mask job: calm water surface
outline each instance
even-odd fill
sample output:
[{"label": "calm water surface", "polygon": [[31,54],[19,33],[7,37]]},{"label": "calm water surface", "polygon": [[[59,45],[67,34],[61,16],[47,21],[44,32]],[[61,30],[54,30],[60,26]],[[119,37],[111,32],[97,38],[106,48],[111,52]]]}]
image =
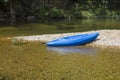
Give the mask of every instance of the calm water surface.
[{"label": "calm water surface", "polygon": [[8,40],[3,40],[1,41],[0,42],[0,79],[3,80],[120,80],[120,75],[119,77],[120,71],[120,51],[119,49],[111,48],[103,48],[105,49],[99,48],[95,48],[83,46],[67,47],[46,47],[46,45],[39,42],[29,42],[25,44],[14,44],[12,43]]},{"label": "calm water surface", "polygon": [[41,34],[56,33],[61,33],[65,32],[63,33],[70,32],[80,32],[93,30],[108,29],[120,29],[120,20],[115,20],[111,19],[113,20],[106,19],[108,20],[102,19],[87,19],[83,20],[75,20],[67,21],[69,20],[56,21],[58,20],[54,21],[56,20],[52,21],[54,20],[40,21],[35,21],[20,23],[20,22],[13,25],[15,26],[11,26],[7,23],[3,25],[3,21],[1,25],[0,23],[0,37],[16,36],[27,35],[37,35]]},{"label": "calm water surface", "polygon": [[83,46],[67,47],[47,47],[46,45],[39,42],[30,42],[23,44],[15,44],[10,42],[12,41],[8,40],[1,39],[7,37],[11,36],[32,35],[44,34],[51,33],[74,32],[79,31],[85,31],[101,29],[120,29],[120,22],[117,20],[75,20],[70,22],[68,21],[55,21],[57,22],[49,21],[45,22],[27,23],[19,25],[17,24],[16,26],[2,25],[0,27],[0,80],[120,80],[120,75],[119,77],[120,71],[120,49],[118,48],[103,48]]}]

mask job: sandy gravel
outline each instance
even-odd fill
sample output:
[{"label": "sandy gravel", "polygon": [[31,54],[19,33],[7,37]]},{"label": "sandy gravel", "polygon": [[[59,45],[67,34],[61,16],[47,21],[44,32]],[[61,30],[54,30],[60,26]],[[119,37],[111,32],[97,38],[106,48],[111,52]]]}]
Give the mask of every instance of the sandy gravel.
[{"label": "sandy gravel", "polygon": [[94,32],[99,32],[99,34],[100,34],[96,40],[97,41],[92,41],[94,42],[90,43],[86,45],[100,46],[115,46],[120,47],[120,30],[96,30],[98,31],[94,31],[82,32],[69,33],[55,34],[50,34],[40,35],[26,36],[14,37],[14,39],[22,40],[33,41],[41,41],[46,42],[59,38],[63,37],[68,36],[79,34],[89,33]]}]

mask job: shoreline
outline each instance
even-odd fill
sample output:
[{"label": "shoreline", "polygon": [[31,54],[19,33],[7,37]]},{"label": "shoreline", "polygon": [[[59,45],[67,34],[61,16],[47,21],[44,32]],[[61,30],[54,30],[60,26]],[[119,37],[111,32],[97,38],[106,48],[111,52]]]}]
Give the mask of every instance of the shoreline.
[{"label": "shoreline", "polygon": [[99,32],[99,35],[96,40],[92,42],[87,44],[89,47],[89,45],[92,46],[96,46],[101,47],[105,46],[112,47],[120,47],[120,35],[119,37],[120,33],[120,30],[97,30],[93,31],[81,32],[68,33],[54,34],[46,34],[40,35],[26,36],[12,37],[11,39],[15,41],[16,40],[31,41],[36,41],[45,42],[45,43],[52,40],[63,37],[74,35],[79,34],[90,33],[95,32]]}]

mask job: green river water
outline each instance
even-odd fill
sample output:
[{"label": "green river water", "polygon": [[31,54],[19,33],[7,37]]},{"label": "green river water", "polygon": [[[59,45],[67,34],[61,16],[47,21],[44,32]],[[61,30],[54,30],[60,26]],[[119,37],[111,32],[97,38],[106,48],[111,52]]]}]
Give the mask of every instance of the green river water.
[{"label": "green river water", "polygon": [[18,23],[17,24],[13,26],[9,26],[9,24],[0,23],[0,80],[120,80],[120,49],[118,48],[107,47],[103,48],[94,47],[86,46],[64,47],[47,47],[46,45],[39,42],[28,42],[24,44],[13,44],[10,40],[4,39],[7,37],[19,36],[28,35],[50,34],[56,33],[79,32],[94,30],[112,29],[116,29],[120,30],[120,21],[118,20],[103,20],[90,19],[86,20],[78,20],[66,21],[68,20],[60,21],[53,21],[49,20],[45,22],[41,21],[34,22]]}]

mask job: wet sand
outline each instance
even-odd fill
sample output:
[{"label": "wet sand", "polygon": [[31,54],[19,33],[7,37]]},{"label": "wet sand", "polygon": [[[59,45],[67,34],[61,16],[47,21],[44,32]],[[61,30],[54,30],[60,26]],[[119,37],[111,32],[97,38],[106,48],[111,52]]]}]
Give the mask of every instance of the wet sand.
[{"label": "wet sand", "polygon": [[104,46],[115,47],[120,47],[120,30],[95,30],[97,31],[93,31],[81,32],[69,33],[55,34],[48,34],[40,35],[26,36],[13,37],[12,39],[13,41],[18,40],[36,41],[46,42],[59,38],[63,37],[68,36],[79,34],[89,33],[94,32],[99,32],[99,34],[100,34],[96,40],[91,43],[87,44],[89,47],[89,45],[102,47]]}]

